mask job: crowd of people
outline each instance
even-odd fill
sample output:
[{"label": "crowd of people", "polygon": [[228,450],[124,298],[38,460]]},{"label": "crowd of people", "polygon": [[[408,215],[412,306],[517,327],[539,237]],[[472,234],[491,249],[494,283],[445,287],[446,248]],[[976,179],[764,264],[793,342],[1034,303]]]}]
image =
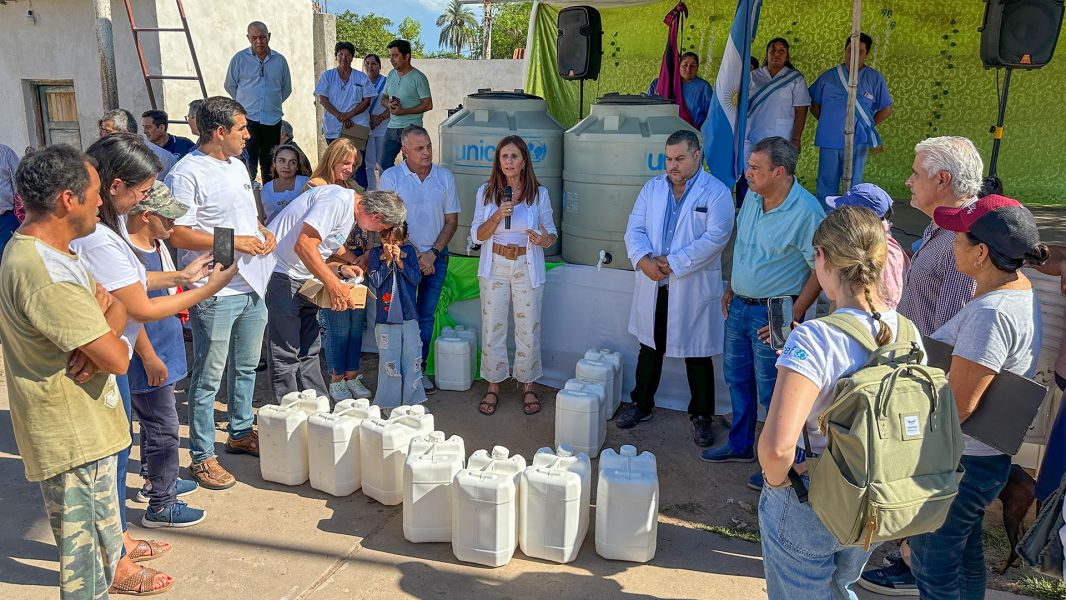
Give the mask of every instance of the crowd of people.
[{"label": "crowd of people", "polygon": [[[378,55],[364,56],[362,73],[353,69],[354,45],[341,41],[335,48],[337,67],[323,73],[316,87],[328,148],[313,167],[282,116],[291,85],[286,58],[270,48],[268,27],[257,21],[248,26],[249,47],[233,57],[221,96],[190,102],[187,119],[196,141],[171,135],[168,114],[154,109],[142,114],[143,137],[130,110],[110,110],[99,119],[100,138],[83,153],[59,144],[18,156],[0,145],[0,325],[14,432],[28,480],[39,482],[59,552],[63,598],[159,593],[173,586],[173,577],[139,564],[172,551],[166,542],[134,539],[127,531],[125,485],[135,414],[140,425],[143,527],[191,527],[207,516],[184,500],[197,489],[225,490],[237,482],[216,455],[215,401],[225,378],[226,453],[259,456],[251,396],[264,357],[275,402],[290,392],[313,389],[335,401],[370,396],[384,409],[423,402],[436,388],[424,370],[461,205],[454,175],[433,161],[432,140],[421,119],[434,106],[427,77],[411,64],[411,44],[397,39],[386,46],[394,71],[382,77]],[[1040,307],[1022,267],[1035,266],[1058,276],[1066,273],[1066,248],[1043,246],[1032,214],[1013,199],[980,195],[983,161],[969,139],[934,137],[916,145],[909,203],[932,218],[912,258],[891,236],[892,198],[876,184],[859,183],[839,196],[846,63],[823,74],[809,89],[789,62],[789,42],[779,38],[767,44],[766,61],[753,74],[752,116],[742,194],[706,172],[699,137],[689,129],[674,132],[665,144],[666,172],[649,180],[634,201],[624,239],[635,275],[629,330],[639,342],[635,387],[615,426],[628,430],[652,418],[664,357],[684,358],[691,397],[688,411],[701,461],[760,463],[747,485],[761,492],[759,519],[768,592],[772,598],[851,597],[856,580],[876,591],[942,598],[982,598],[986,580],[980,533],[983,513],[1005,484],[1012,457],[967,436],[959,491],[941,528],[908,539],[909,550],[887,567],[862,571],[873,549],[840,544],[793,486],[808,485],[807,466],[828,444],[816,421],[835,396],[838,382],[867,363],[868,346],[827,322],[806,319],[822,295],[881,346],[923,336],[954,345],[949,381],[960,421],[975,413],[996,373],[1033,376],[1041,337]],[[478,412],[494,415],[506,380],[515,378],[525,415],[542,410],[533,383],[543,376],[540,339],[546,249],[558,240],[548,190],[538,182],[526,141],[513,134],[498,141],[489,178],[477,191],[473,217],[482,313],[480,376],[489,383]],[[861,158],[879,140],[874,127],[891,113],[891,98],[879,73],[861,65],[873,41],[862,36],[859,110],[871,117],[853,159],[861,182]],[[814,195],[794,177],[807,106],[818,120],[819,178]],[[380,357],[373,395],[363,379],[361,356],[367,311],[351,292],[364,283],[376,296],[373,337]],[[714,445],[715,354],[722,354],[733,410],[728,438]],[[180,479],[175,384],[188,377],[190,480]],[[769,344],[769,300],[789,297],[795,327],[779,351]],[[686,103],[709,94],[709,86],[693,85],[699,56],[680,56]],[[1049,460],[1041,471],[1038,491],[1045,499],[1062,481],[1063,461]],[[231,228],[235,261],[228,265],[212,256],[217,228]],[[732,276],[724,278],[722,256],[734,234]],[[327,292],[327,308],[302,290],[316,282]],[[1066,426],[1060,416],[1050,444],[1061,448]],[[759,405],[769,411],[765,427],[757,437]],[[513,319],[515,353],[510,359],[507,336]],[[192,339],[191,365],[186,362],[185,331]]]}]

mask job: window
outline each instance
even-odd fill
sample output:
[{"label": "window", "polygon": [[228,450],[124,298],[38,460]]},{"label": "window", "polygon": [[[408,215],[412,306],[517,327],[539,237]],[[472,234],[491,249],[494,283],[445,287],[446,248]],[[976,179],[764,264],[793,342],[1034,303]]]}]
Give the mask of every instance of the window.
[{"label": "window", "polygon": [[81,141],[77,107],[74,88],[71,81],[54,83],[33,85],[35,107],[35,113],[38,117],[37,128],[37,141],[43,145],[65,143],[81,149]]}]

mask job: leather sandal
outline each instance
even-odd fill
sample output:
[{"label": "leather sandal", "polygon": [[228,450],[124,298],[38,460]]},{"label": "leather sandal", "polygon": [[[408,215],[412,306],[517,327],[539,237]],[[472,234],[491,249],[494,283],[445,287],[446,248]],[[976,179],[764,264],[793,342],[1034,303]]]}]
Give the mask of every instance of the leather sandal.
[{"label": "leather sandal", "polygon": [[154,582],[157,575],[162,575],[163,573],[157,570],[147,567],[141,567],[141,568],[120,582],[114,583],[109,590],[109,594],[113,594],[139,596],[145,596],[161,594],[167,591],[173,586],[174,580],[173,578],[162,587],[158,589],[154,589]]},{"label": "leather sandal", "polygon": [[[523,391],[523,412],[527,415],[533,415],[539,413],[541,409],[541,405],[536,393],[531,389]],[[532,396],[534,400],[526,402],[526,399],[528,396]]]},{"label": "leather sandal", "polygon": [[131,551],[127,552],[127,556],[135,563],[142,563],[160,558],[170,552],[173,547],[169,545],[165,547],[156,540],[138,540],[136,547]]},{"label": "leather sandal", "polygon": [[[488,391],[485,396],[485,398],[479,405],[479,413],[489,416],[493,415],[496,411],[498,402],[498,395],[496,392]],[[492,403],[488,401],[490,395],[493,399]]]}]

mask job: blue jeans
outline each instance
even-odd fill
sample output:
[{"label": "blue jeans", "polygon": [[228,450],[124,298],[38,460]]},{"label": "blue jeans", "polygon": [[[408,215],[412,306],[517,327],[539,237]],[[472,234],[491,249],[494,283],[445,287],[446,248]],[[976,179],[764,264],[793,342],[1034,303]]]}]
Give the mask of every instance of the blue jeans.
[{"label": "blue jeans", "polygon": [[384,137],[382,154],[380,158],[380,166],[383,172],[394,165],[396,158],[400,153],[402,148],[401,139],[402,128],[387,128]]},{"label": "blue jeans", "polygon": [[406,320],[401,323],[376,323],[375,332],[379,353],[379,364],[376,393],[374,399],[374,404],[383,408],[394,408],[401,405],[419,404],[427,400],[422,378],[422,366],[418,344],[418,324],[412,320]]},{"label": "blue jeans", "polygon": [[825,527],[808,503],[800,503],[792,488],[770,488],[764,486],[760,496],[758,515],[767,592],[770,600],[822,600],[829,598],[840,600],[857,598],[851,587],[858,579],[875,546],[865,552],[862,547],[842,546]]},{"label": "blue jeans", "polygon": [[264,300],[254,293],[225,296],[214,296],[190,308],[194,356],[187,395],[189,404],[190,452],[193,463],[201,462],[215,455],[214,447],[215,437],[214,404],[224,372],[227,377],[228,432],[233,439],[240,439],[252,432],[253,426],[252,402],[255,383],[255,369],[261,357],[263,335],[267,320],[267,312]]},{"label": "blue jeans", "polygon": [[330,309],[320,309],[319,314],[319,322],[324,329],[323,340],[323,347],[329,374],[339,376],[349,372],[355,372],[359,370],[361,362],[362,337],[366,319],[366,312],[362,309],[339,311],[334,311]]},{"label": "blue jeans", "polygon": [[[117,463],[116,468],[117,473],[116,482],[119,506],[119,515],[123,532],[127,531],[126,508],[126,491],[127,487],[126,478],[131,446],[127,446],[116,454]],[[129,428],[131,439],[133,434],[132,423],[132,402],[128,378],[126,375],[116,376],[116,382],[129,423]],[[145,335],[142,330],[141,335]]]},{"label": "blue jeans", "polygon": [[0,214],[0,259],[2,255],[7,244],[20,224],[15,215],[15,211],[12,209]]},{"label": "blue jeans", "polygon": [[423,366],[428,358],[435,317],[435,314],[446,276],[448,260],[448,252],[446,248],[436,259],[434,265],[434,273],[430,275],[423,275],[417,289],[416,300],[416,307],[420,337],[422,344],[421,355]]},{"label": "blue jeans", "polygon": [[982,540],[982,527],[985,510],[998,496],[1007,483],[1011,464],[1010,456],[1001,454],[993,456],[963,456],[961,462],[965,472],[944,524],[937,531],[909,538],[912,555],[911,565],[921,597],[942,600],[980,600],[985,598],[986,572]]},{"label": "blue jeans", "polygon": [[150,509],[157,512],[176,502],[176,483],[179,472],[179,425],[173,383],[147,392],[132,395],[141,430],[140,446],[141,450],[142,474],[147,481],[151,483],[151,489],[148,493]]},{"label": "blue jeans", "polygon": [[730,391],[733,414],[728,442],[735,453],[745,454],[752,451],[755,441],[755,433],[758,415],[758,404],[769,407],[777,376],[776,353],[770,345],[758,338],[757,331],[768,324],[767,307],[763,305],[749,305],[735,296],[729,307],[729,313],[725,325],[725,341],[723,361],[725,379]]},{"label": "blue jeans", "polygon": [[[822,204],[823,208],[828,210],[825,200],[826,196],[836,196],[848,190],[838,190],[843,173],[844,149],[819,148],[819,158],[816,188],[816,196]],[[854,151],[852,181],[852,186],[863,182],[863,175],[868,153],[868,146],[855,146]]]}]

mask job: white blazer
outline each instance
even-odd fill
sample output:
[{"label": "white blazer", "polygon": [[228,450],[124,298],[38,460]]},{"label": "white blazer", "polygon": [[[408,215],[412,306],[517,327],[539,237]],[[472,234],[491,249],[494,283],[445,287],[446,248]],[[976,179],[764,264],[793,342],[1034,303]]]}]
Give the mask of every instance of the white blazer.
[{"label": "white blazer", "polygon": [[[734,222],[734,206],[730,190],[717,179],[701,169],[689,183],[690,189],[679,215],[667,260],[673,272],[668,278],[669,303],[665,355],[671,357],[703,357],[723,353],[724,321],[720,305],[724,290],[720,256],[730,240]],[[654,321],[658,284],[634,266],[643,256],[663,256],[663,231],[671,184],[664,173],[648,181],[639,193],[628,221],[625,240],[629,257],[635,268],[635,283],[628,330],[644,345],[654,348]]]},{"label": "white blazer", "polygon": [[[493,258],[492,245],[492,235],[486,240],[478,239],[477,229],[491,217],[499,208],[493,203],[485,204],[484,198],[488,183],[481,185],[477,191],[471,229],[471,237],[481,245],[478,273],[478,278],[487,278],[491,276]],[[532,228],[539,232],[541,225],[549,234],[558,235],[554,224],[552,208],[547,189],[541,185],[538,189],[538,199],[531,208],[537,221]],[[545,261],[544,248],[531,244],[527,238],[526,249],[527,263],[531,285],[535,289],[545,282]]]}]

